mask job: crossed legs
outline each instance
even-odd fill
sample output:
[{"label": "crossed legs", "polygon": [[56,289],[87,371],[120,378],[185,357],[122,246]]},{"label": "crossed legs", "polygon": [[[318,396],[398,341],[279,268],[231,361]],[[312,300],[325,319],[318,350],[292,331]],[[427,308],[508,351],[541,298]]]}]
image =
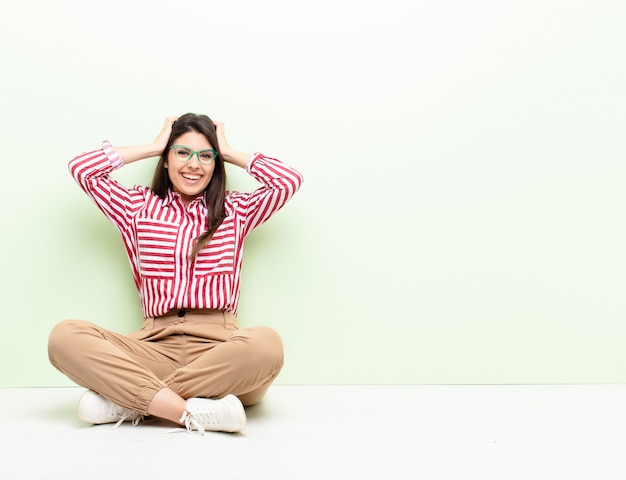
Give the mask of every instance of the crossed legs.
[{"label": "crossed legs", "polygon": [[65,320],[56,325],[50,335],[48,349],[51,363],[76,383],[94,391],[120,406],[144,414],[152,415],[178,423],[188,399],[194,397],[220,398],[230,393],[238,396],[244,405],[252,405],[261,399],[282,368],[283,360],[283,347],[279,336],[272,329],[261,327],[220,331],[217,336],[225,339],[214,339],[170,332],[162,327],[152,341],[142,337],[152,337],[146,334],[125,336],[81,320]]}]

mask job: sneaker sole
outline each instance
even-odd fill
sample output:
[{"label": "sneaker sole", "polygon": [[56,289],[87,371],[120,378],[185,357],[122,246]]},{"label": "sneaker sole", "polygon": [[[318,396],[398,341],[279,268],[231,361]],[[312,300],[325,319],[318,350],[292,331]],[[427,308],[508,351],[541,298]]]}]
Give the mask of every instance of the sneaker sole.
[{"label": "sneaker sole", "polygon": [[234,433],[239,432],[244,429],[247,423],[247,420],[244,408],[240,400],[234,394],[230,394],[222,399],[222,402],[227,405],[227,406],[232,413],[233,417],[237,419],[237,425],[224,425],[224,432]]}]

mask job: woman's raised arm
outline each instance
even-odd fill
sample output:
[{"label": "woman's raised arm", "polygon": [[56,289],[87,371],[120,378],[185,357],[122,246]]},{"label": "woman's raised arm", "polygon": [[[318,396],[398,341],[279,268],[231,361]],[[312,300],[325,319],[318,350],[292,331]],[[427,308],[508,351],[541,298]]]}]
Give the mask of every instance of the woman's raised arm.
[{"label": "woman's raised arm", "polygon": [[161,155],[169,139],[172,129],[174,123],[178,117],[167,117],[161,131],[157,137],[152,143],[148,144],[133,146],[124,146],[120,147],[116,146],[114,148],[121,158],[124,164],[128,164],[136,161]]}]

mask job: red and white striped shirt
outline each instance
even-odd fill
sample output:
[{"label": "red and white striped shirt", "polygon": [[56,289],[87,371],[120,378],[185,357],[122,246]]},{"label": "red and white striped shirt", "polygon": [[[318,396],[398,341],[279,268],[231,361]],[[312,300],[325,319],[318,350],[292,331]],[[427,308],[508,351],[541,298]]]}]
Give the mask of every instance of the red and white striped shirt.
[{"label": "red and white striped shirt", "polygon": [[170,191],[165,199],[160,199],[149,187],[137,186],[129,190],[108,175],[123,165],[123,160],[106,140],[99,150],[84,153],[74,158],[69,164],[70,171],[83,190],[93,199],[101,211],[114,223],[121,233],[142,304],[143,315],[147,318],[162,315],[174,308],[210,308],[230,311],[236,316],[238,307],[244,237],[282,207],[299,188],[303,180],[301,174],[278,160],[255,153],[245,170],[264,185],[251,193],[227,192],[225,203],[226,217],[209,242],[201,250],[195,260],[188,260],[195,239],[207,229],[207,211],[204,196],[194,199],[188,208],[177,193]]}]

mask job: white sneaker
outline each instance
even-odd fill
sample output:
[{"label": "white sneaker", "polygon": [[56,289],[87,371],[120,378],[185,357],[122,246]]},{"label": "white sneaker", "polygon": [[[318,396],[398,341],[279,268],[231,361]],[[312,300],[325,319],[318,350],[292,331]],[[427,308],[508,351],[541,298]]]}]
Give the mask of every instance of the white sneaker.
[{"label": "white sneaker", "polygon": [[246,417],[244,408],[241,402],[235,395],[230,394],[221,399],[197,398],[192,398],[186,401],[186,410],[180,420],[186,427],[189,432],[196,430],[203,435],[206,430],[226,432],[238,432],[244,429],[246,425]]},{"label": "white sneaker", "polygon": [[133,425],[137,425],[144,417],[139,413],[122,407],[106,399],[92,390],[87,390],[80,398],[78,406],[78,415],[81,420],[87,423],[98,424],[116,423],[117,426],[126,421],[132,422]]}]

